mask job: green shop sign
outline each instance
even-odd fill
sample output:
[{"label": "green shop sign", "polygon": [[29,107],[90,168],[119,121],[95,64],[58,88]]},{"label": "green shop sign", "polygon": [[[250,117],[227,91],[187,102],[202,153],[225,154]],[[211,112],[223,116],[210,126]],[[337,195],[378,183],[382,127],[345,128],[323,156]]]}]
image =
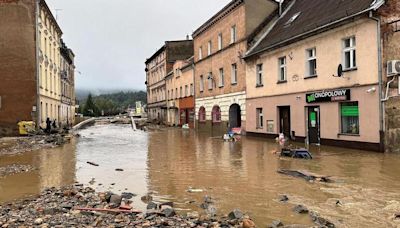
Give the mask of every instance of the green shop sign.
[{"label": "green shop sign", "polygon": [[307,93],[306,96],[306,102],[309,103],[328,102],[347,101],[351,99],[351,93],[350,89],[340,89],[336,90],[329,90],[311,93]]}]

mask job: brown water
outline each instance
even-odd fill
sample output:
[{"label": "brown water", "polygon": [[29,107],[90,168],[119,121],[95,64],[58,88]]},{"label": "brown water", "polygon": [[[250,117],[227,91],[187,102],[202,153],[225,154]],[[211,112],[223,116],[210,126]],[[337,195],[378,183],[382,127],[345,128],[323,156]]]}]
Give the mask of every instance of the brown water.
[{"label": "brown water", "polygon": [[[231,143],[210,137],[210,135],[177,129],[166,129],[147,133],[139,131],[135,132],[128,126],[100,125],[80,131],[82,137],[61,148],[31,152],[21,155],[0,157],[0,166],[14,163],[29,164],[39,169],[33,172],[13,175],[0,179],[0,203],[36,194],[46,187],[70,184],[76,181],[90,185],[89,181],[95,178],[95,182],[92,186],[101,191],[110,190],[117,192],[129,191],[138,194],[134,201],[135,208],[144,209],[146,205],[140,201],[140,196],[152,191],[157,201],[171,200],[182,213],[188,210],[201,210],[198,206],[206,194],[216,200],[217,214],[224,214],[235,208],[248,212],[261,228],[278,218],[285,224],[293,223],[311,225],[311,219],[306,215],[298,215],[292,212],[293,206],[298,203],[302,204],[331,220],[340,227],[400,227],[400,223],[392,218],[394,213],[400,212],[400,156],[330,147],[311,148],[315,159],[310,161],[280,158],[270,152],[276,149],[276,142],[258,138],[243,137],[239,142]],[[316,173],[333,176],[338,182],[331,184],[309,183],[303,180],[281,175],[276,172],[280,168],[306,170]],[[289,203],[280,203],[277,199],[280,194],[287,194],[290,199]],[[204,189],[201,193],[187,193],[189,187]],[[98,163],[99,167],[88,165],[87,161]],[[342,206],[336,206],[336,200],[341,200]],[[122,168],[125,172],[116,172],[115,168]],[[195,205],[185,202],[195,200]]]}]

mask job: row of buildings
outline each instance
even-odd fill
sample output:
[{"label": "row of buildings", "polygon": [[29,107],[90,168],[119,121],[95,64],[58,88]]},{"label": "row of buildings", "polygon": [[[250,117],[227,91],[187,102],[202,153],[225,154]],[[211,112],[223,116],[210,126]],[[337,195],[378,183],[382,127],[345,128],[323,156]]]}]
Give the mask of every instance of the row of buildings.
[{"label": "row of buildings", "polygon": [[75,114],[75,67],[74,62],[75,56],[72,50],[68,48],[62,39],[63,33],[55,18],[44,0],[9,0],[0,2],[0,102],[0,136],[17,134],[17,123],[21,121],[33,121],[42,128],[46,127],[46,120],[55,121],[59,127],[71,126],[74,122]]},{"label": "row of buildings", "polygon": [[286,0],[280,3],[270,0],[233,0],[192,34],[193,40],[169,41],[146,61],[146,77],[149,117],[169,125],[180,125],[187,124],[201,131],[209,131],[218,134],[234,129],[241,129],[245,134],[274,137],[281,132],[293,140],[315,144],[336,145],[359,149],[396,151],[400,142],[400,102],[399,93],[400,55],[400,2],[395,0],[349,0],[345,1],[329,0]]}]

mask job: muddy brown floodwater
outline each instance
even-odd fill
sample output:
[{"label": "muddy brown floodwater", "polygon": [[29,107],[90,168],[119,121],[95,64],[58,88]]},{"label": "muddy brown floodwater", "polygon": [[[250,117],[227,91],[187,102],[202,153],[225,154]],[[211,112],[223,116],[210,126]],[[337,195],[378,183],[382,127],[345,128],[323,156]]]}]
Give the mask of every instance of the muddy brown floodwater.
[{"label": "muddy brown floodwater", "polygon": [[[189,210],[203,211],[198,207],[206,194],[214,199],[218,214],[224,214],[235,208],[239,208],[250,215],[261,228],[279,218],[284,224],[313,224],[308,215],[296,215],[291,209],[297,204],[302,204],[319,213],[333,222],[339,227],[399,227],[400,222],[394,219],[393,215],[400,211],[400,156],[330,147],[310,148],[315,158],[309,161],[280,158],[270,152],[276,150],[276,142],[267,139],[244,137],[238,142],[232,143],[213,138],[206,134],[171,128],[148,132],[134,131],[129,126],[107,125],[99,125],[80,131],[81,137],[60,148],[40,150],[19,155],[0,157],[0,168],[14,163],[36,167],[35,171],[7,176],[0,179],[0,202],[6,202],[36,194],[46,187],[68,185],[77,181],[93,187],[100,191],[131,192],[138,194],[134,199],[134,206],[139,209],[145,209],[145,205],[139,198],[148,193],[152,193],[158,201],[173,201],[180,212],[184,213]],[[281,175],[275,172],[279,169],[307,170],[315,173],[332,176],[337,182],[331,184],[309,183],[303,180]],[[290,197],[288,203],[282,203],[277,200],[282,193]],[[203,189],[205,192],[193,193],[186,192],[189,187]],[[98,163],[99,167],[88,165],[87,161]],[[124,172],[116,172],[116,168],[122,168]],[[188,201],[197,201],[190,205]],[[341,205],[335,204],[339,200]]]}]

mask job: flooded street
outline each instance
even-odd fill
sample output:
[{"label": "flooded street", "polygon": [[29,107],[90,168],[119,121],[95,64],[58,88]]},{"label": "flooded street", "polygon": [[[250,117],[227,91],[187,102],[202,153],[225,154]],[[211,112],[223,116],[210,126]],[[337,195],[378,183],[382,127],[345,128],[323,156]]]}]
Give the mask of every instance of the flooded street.
[{"label": "flooded street", "polygon": [[[239,208],[250,215],[260,227],[264,227],[279,218],[284,224],[313,224],[308,215],[295,214],[292,210],[296,204],[302,204],[326,217],[340,227],[398,227],[400,223],[393,219],[394,213],[400,212],[400,165],[400,156],[329,147],[311,148],[315,159],[309,161],[278,157],[272,153],[276,148],[276,142],[267,139],[244,137],[237,143],[227,142],[213,138],[206,134],[170,128],[147,132],[138,131],[133,132],[129,125],[99,125],[80,131],[81,137],[60,148],[49,149],[17,155],[0,157],[0,167],[16,163],[36,167],[35,171],[0,178],[0,202],[6,202],[38,193],[46,187],[68,185],[76,181],[94,187],[100,191],[110,190],[116,193],[131,192],[139,195],[133,199],[135,208],[144,210],[146,206],[139,198],[150,192],[158,201],[174,201],[178,211],[184,213],[189,210],[203,211],[198,207],[206,194],[214,199],[218,214],[228,213],[235,208]],[[309,183],[304,180],[278,174],[277,169],[306,170],[315,173],[331,176],[337,182],[328,184],[320,183]],[[286,194],[289,198],[288,203],[281,203],[278,199],[281,194]],[[193,194],[186,191],[191,187],[205,191]],[[98,167],[87,164],[87,161],[98,163]],[[123,172],[115,171],[122,168]]]}]

